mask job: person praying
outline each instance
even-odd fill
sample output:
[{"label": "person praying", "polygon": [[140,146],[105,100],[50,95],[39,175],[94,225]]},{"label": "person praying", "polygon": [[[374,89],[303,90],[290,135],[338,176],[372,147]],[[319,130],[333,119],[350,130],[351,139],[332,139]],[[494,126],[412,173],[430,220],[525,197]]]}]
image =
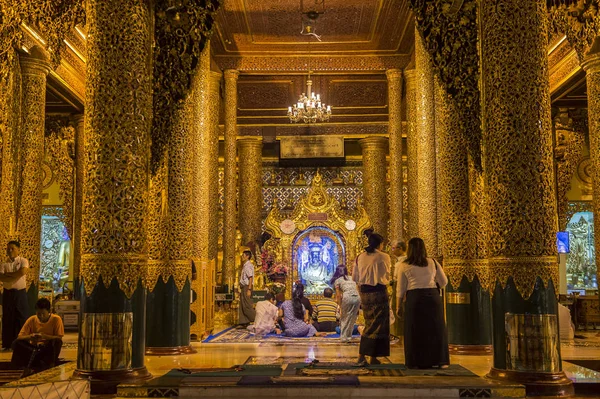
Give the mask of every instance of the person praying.
[{"label": "person praying", "polygon": [[279,308],[275,304],[275,296],[269,292],[265,294],[265,299],[256,304],[256,317],[253,325],[247,326],[250,332],[260,336],[274,332],[280,335],[281,331],[276,326]]},{"label": "person praying", "polygon": [[50,301],[46,298],[40,298],[35,304],[36,315],[29,317],[23,326],[16,341],[12,344],[13,352],[11,363],[14,367],[26,369],[26,374],[28,370],[39,372],[55,366],[62,347],[62,338],[64,335],[64,326],[61,317],[51,313],[51,306]]}]

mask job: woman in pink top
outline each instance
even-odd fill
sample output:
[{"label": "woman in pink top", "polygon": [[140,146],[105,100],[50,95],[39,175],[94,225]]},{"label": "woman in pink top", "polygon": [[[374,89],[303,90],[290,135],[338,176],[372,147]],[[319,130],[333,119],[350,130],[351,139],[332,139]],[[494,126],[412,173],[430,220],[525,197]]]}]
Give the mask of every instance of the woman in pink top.
[{"label": "woman in pink top", "polygon": [[449,364],[449,355],[447,333],[443,311],[443,301],[439,289],[445,287],[448,281],[441,266],[432,258],[428,258],[424,242],[421,238],[415,237],[408,242],[408,249],[407,256],[402,265],[403,267],[399,274],[398,295],[398,310],[403,309],[400,305],[402,300],[406,297],[404,324],[404,345],[406,366],[410,368],[421,368],[442,367]]}]

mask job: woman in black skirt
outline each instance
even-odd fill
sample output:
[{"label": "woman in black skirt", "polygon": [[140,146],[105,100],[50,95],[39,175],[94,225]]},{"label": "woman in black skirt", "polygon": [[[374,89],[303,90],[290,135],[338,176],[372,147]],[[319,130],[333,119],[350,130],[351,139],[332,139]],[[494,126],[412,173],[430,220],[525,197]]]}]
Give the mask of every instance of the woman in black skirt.
[{"label": "woman in black skirt", "polygon": [[443,298],[440,293],[440,289],[446,286],[448,280],[441,266],[432,258],[428,258],[424,242],[421,238],[415,237],[408,242],[408,253],[399,277],[397,309],[402,309],[401,302],[405,297],[404,338],[405,362],[408,368],[422,368],[443,367],[449,365],[449,355],[447,333],[443,310]]}]

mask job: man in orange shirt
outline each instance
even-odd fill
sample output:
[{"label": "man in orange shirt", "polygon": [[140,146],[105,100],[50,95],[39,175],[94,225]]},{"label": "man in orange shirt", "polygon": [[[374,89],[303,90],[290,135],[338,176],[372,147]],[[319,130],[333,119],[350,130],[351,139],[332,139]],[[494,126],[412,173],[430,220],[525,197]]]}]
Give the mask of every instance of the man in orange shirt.
[{"label": "man in orange shirt", "polygon": [[62,346],[62,338],[64,335],[64,328],[62,320],[59,316],[50,313],[51,307],[50,301],[45,298],[40,298],[35,305],[36,315],[32,316],[26,321],[13,345],[12,365],[19,368],[30,368],[39,371],[54,367],[58,359]]}]

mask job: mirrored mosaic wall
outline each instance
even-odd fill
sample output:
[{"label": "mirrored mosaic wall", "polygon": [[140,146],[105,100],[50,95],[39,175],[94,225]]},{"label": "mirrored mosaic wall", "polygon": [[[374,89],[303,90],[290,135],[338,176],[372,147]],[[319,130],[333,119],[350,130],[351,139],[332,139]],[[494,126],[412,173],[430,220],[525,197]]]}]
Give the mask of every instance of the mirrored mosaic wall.
[{"label": "mirrored mosaic wall", "polygon": [[598,286],[597,281],[595,261],[594,230],[593,213],[585,211],[574,213],[566,227],[569,234],[569,246],[570,251],[567,257],[567,287],[569,290],[576,289],[596,289]]},{"label": "mirrored mosaic wall", "polygon": [[70,256],[71,242],[62,218],[56,214],[56,208],[49,210],[43,209],[40,254],[41,263],[40,268],[40,282],[47,289],[52,289],[55,293],[60,291],[65,283],[69,280],[70,264]]}]

